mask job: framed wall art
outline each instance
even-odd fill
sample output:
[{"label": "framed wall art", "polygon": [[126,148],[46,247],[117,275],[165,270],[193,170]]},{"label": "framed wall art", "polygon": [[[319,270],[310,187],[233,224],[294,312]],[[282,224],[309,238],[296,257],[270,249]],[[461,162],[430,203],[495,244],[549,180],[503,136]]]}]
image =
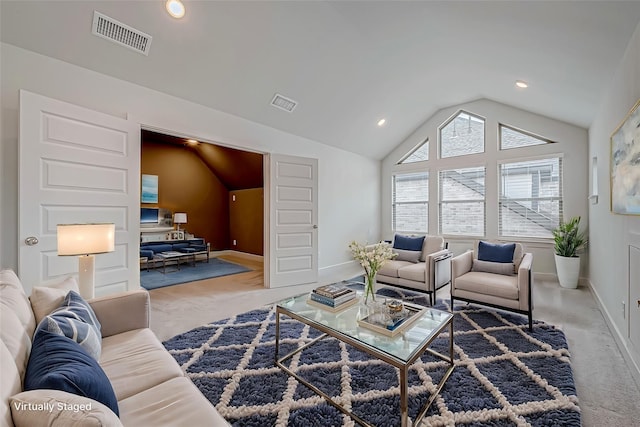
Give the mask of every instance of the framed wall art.
[{"label": "framed wall art", "polygon": [[141,203],[158,203],[158,175],[148,175],[142,174],[141,197]]},{"label": "framed wall art", "polygon": [[611,136],[611,175],[610,179],[611,191],[611,212],[619,214],[640,215],[640,99],[634,106],[624,120]]}]

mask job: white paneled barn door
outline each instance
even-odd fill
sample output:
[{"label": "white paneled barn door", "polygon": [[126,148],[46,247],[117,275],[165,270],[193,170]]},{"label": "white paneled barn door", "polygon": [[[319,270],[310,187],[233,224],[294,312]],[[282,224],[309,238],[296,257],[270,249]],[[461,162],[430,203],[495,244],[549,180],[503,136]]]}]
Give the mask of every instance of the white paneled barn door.
[{"label": "white paneled barn door", "polygon": [[56,225],[64,223],[90,223],[115,222],[115,252],[96,255],[96,296],[139,287],[139,259],[138,250],[139,232],[140,128],[137,123],[24,91],[20,91],[19,251],[19,274],[28,293],[33,286],[59,280],[70,275],[77,275],[78,261],[76,256],[57,257]]},{"label": "white paneled barn door", "polygon": [[270,159],[270,199],[269,272],[269,287],[278,287],[306,283],[316,282],[318,278],[318,240],[317,217],[318,204],[317,159],[304,158],[271,154]]}]

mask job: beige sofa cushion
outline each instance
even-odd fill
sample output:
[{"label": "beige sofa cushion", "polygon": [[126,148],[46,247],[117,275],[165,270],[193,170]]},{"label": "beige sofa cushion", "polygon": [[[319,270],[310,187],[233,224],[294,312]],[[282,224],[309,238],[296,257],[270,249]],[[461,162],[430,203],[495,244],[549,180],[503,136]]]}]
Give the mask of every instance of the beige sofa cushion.
[{"label": "beige sofa cushion", "polygon": [[502,298],[518,300],[518,293],[517,276],[509,276],[483,272],[470,272],[458,277],[455,281],[455,285],[456,289],[460,289],[482,294],[491,295]]},{"label": "beige sofa cushion", "polygon": [[385,262],[378,272],[378,274],[391,277],[399,277],[398,270],[405,267],[410,266],[415,264],[410,262],[394,260],[390,260]]},{"label": "beige sofa cushion", "polygon": [[[57,390],[48,390],[40,389],[19,393],[11,398],[11,411],[15,427],[35,427],[39,426],[62,427],[119,427],[123,425],[117,415],[106,406],[99,402],[85,397]],[[48,405],[45,411],[30,409],[28,405]]]},{"label": "beige sofa cushion", "polygon": [[127,426],[199,426],[204,425],[215,427],[229,425],[211,404],[207,405],[201,393],[189,379],[185,377],[172,379],[168,381],[129,397],[119,402],[122,423]]},{"label": "beige sofa cushion", "polygon": [[398,276],[401,278],[414,281],[425,283],[426,279],[426,263],[418,263],[406,266],[398,270]]},{"label": "beige sofa cushion", "polygon": [[73,290],[79,293],[78,285],[74,277],[70,277],[59,283],[45,286],[33,287],[30,298],[31,307],[35,316],[36,324],[40,323],[42,319],[60,306],[69,291]]},{"label": "beige sofa cushion", "polygon": [[6,307],[14,312],[22,324],[28,336],[32,336],[35,330],[36,324],[35,318],[31,309],[31,306],[20,281],[16,274],[12,270],[6,269],[0,271],[0,303],[3,307]]},{"label": "beige sofa cushion", "polygon": [[104,338],[102,342],[102,352],[99,363],[105,372],[112,385],[118,401],[124,399],[170,379],[183,376],[183,372],[177,363],[156,337],[150,329],[139,329]]},{"label": "beige sofa cushion", "polygon": [[22,380],[15,363],[13,357],[3,342],[0,341],[0,414],[0,425],[5,426],[10,426],[13,424],[11,414],[10,404],[9,401],[10,397],[18,393],[22,390]]}]

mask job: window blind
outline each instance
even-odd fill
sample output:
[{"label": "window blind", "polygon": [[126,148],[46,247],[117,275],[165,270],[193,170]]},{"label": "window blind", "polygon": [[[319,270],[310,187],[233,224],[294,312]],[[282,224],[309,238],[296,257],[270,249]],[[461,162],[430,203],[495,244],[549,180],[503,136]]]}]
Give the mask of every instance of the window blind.
[{"label": "window blind", "polygon": [[429,195],[428,188],[429,176],[428,172],[417,172],[415,173],[397,174],[393,176],[392,203],[392,227],[394,231],[413,232],[428,233],[428,201]]},{"label": "window blind", "polygon": [[558,156],[545,159],[500,164],[499,169],[500,185],[499,208],[499,232],[500,236],[551,238],[553,229],[558,226],[563,215],[562,184],[562,158]]}]

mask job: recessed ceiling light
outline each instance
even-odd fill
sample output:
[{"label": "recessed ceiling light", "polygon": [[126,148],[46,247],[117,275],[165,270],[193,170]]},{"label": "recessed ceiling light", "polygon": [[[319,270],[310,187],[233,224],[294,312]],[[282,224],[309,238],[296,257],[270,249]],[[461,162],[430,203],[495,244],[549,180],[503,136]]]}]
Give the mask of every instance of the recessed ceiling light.
[{"label": "recessed ceiling light", "polygon": [[520,88],[528,88],[528,83],[525,81],[521,80],[517,80],[515,83],[516,86]]},{"label": "recessed ceiling light", "polygon": [[182,18],[185,14],[185,8],[180,0],[167,0],[165,6],[167,11],[172,17],[177,18]]},{"label": "recessed ceiling light", "polygon": [[377,123],[378,126],[381,127],[386,123],[386,119],[382,118],[383,119],[380,119]]}]

